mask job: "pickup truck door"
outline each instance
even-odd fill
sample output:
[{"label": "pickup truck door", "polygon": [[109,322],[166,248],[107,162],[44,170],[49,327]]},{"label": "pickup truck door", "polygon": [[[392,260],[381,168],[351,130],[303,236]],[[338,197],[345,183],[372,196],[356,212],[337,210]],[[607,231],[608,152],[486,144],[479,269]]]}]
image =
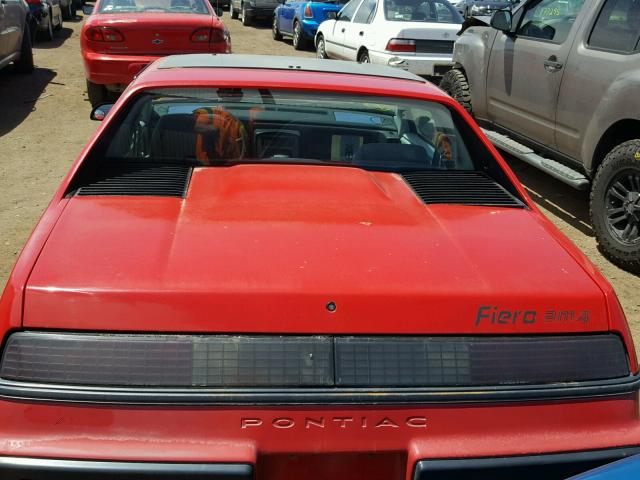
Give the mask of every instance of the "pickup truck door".
[{"label": "pickup truck door", "polygon": [[[594,3],[588,18],[596,18],[596,23],[586,22],[578,33],[578,39],[566,65],[558,100],[556,138],[558,150],[564,154],[582,162],[589,166],[591,154],[604,131],[612,123],[621,118],[640,118],[640,96],[636,94],[627,95],[623,94],[625,87],[629,92],[631,85],[637,91],[637,81],[631,73],[640,67],[640,2],[631,0],[606,0]],[[588,86],[576,88],[584,79],[588,79]],[[590,131],[594,126],[596,131]]]},{"label": "pickup truck door", "polygon": [[363,0],[360,6],[353,17],[353,21],[345,25],[344,48],[344,56],[346,60],[358,61],[357,57],[358,49],[368,41],[372,33],[370,23],[376,8],[376,4],[377,0]]},{"label": "pickup truck door", "polygon": [[338,14],[335,22],[333,26],[332,35],[330,39],[325,39],[325,47],[328,54],[332,57],[343,58],[341,59],[347,58],[345,52],[345,37],[347,29],[351,24],[351,22],[362,0],[352,0],[346,4]]},{"label": "pickup truck door", "polygon": [[499,125],[544,145],[555,148],[555,127],[556,105],[565,64],[574,41],[577,24],[584,20],[583,9],[584,0],[540,0],[527,3],[515,13],[514,20],[517,26],[514,33],[498,33],[491,52],[487,74],[487,95],[489,119]]}]

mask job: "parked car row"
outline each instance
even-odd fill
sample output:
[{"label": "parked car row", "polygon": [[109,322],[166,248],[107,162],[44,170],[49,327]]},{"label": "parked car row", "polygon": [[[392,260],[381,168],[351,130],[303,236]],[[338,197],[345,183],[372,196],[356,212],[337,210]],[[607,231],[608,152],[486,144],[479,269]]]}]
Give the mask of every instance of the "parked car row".
[{"label": "parked car row", "polygon": [[30,73],[34,68],[32,45],[38,38],[47,41],[53,40],[56,31],[61,29],[64,21],[75,17],[76,11],[80,4],[80,0],[1,0],[0,5],[0,70],[11,63],[15,64],[16,70],[21,73]]}]

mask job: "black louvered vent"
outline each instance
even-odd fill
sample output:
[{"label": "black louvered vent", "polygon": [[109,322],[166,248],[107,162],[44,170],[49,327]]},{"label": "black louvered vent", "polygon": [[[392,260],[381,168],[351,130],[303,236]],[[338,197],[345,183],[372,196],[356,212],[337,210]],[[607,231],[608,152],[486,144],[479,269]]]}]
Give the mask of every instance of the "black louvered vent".
[{"label": "black louvered vent", "polygon": [[402,173],[403,178],[426,204],[456,204],[486,206],[515,207],[524,207],[523,203],[516,198],[490,177],[484,173],[475,171],[470,172],[456,171],[431,171],[427,172],[420,172]]},{"label": "black louvered vent", "polygon": [[135,162],[105,162],[90,180],[78,188],[77,195],[86,196],[165,196],[184,197],[186,192],[191,174],[192,167],[188,165],[139,163]]}]

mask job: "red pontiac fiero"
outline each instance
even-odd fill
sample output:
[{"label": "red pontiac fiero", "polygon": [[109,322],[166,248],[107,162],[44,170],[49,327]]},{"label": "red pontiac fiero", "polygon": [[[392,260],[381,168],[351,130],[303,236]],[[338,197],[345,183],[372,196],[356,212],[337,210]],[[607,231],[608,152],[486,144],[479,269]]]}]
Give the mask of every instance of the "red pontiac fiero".
[{"label": "red pontiac fiero", "polygon": [[163,58],[144,71],[126,90],[75,163],[21,254],[0,303],[0,479],[19,479],[324,479],[435,480],[444,479],[560,479],[640,451],[638,364],[625,318],[610,284],[536,208],[494,148],[459,105],[420,77],[385,67],[303,59],[225,55],[190,55]]}]

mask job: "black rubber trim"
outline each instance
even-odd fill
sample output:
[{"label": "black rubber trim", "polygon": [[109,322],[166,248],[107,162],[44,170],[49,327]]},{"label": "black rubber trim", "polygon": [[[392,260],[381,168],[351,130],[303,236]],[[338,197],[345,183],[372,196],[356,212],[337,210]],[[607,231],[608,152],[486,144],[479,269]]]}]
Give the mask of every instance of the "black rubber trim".
[{"label": "black rubber trim", "polygon": [[523,456],[476,458],[423,460],[416,463],[413,476],[413,480],[432,480],[466,478],[480,479],[489,478],[496,480],[516,478],[520,480],[539,479],[551,480],[558,478],[566,478],[565,472],[570,476],[605,464],[626,458],[640,453],[640,446],[630,446],[628,447],[554,454]]},{"label": "black rubber trim", "polygon": [[179,479],[190,480],[194,479],[221,480],[250,480],[254,478],[252,465],[247,464],[163,463],[94,461],[59,460],[23,457],[0,457],[0,479],[5,480],[120,480],[156,479]]},{"label": "black rubber trim", "polygon": [[419,389],[413,388],[343,388],[239,389],[204,389],[93,387],[28,383],[0,380],[0,398],[62,402],[159,405],[320,405],[385,405],[408,404],[540,401],[626,395],[640,390],[640,374],[621,379],[575,383],[498,387],[471,388],[457,387]]}]

